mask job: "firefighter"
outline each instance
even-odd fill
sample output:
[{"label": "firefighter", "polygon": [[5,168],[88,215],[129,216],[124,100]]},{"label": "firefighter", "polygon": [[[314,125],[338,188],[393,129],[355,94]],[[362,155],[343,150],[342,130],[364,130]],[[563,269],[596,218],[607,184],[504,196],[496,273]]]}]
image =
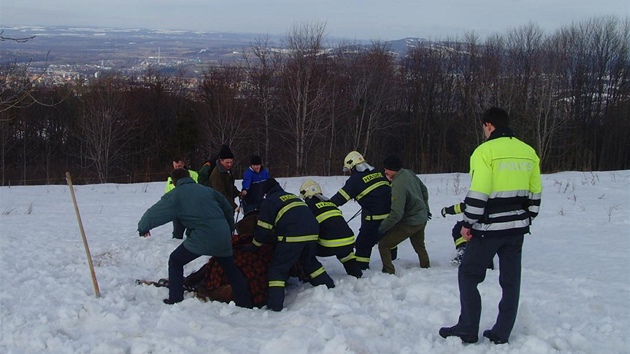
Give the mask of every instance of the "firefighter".
[{"label": "firefighter", "polygon": [[343,266],[348,274],[358,278],[362,277],[362,272],[353,251],[355,238],[352,230],[348,225],[338,207],[322,194],[321,187],[315,181],[308,179],[300,186],[300,197],[304,200],[319,223],[319,228],[318,249],[317,256],[323,257],[336,256]]},{"label": "firefighter", "polygon": [[292,266],[298,261],[313,286],[324,285],[331,289],[335,286],[332,280],[316,257],[319,226],[315,218],[306,205],[298,196],[284,191],[274,178],[268,178],[263,185],[263,192],[266,196],[261,207],[257,223],[254,239],[248,250],[253,252],[264,243],[275,243],[274,253],[269,267],[269,283],[267,307],[274,311],[282,311],[285,294],[285,284]]},{"label": "firefighter", "polygon": [[[384,175],[366,162],[363,156],[358,151],[352,151],[345,156],[343,169],[345,173],[350,171],[351,175],[341,189],[329,200],[340,207],[351,199],[355,199],[361,207],[361,224],[355,245],[355,256],[362,270],[369,269],[370,259],[373,247],[377,244],[381,236],[378,230],[381,223],[388,215],[390,211],[391,195],[390,183]],[[392,249],[392,259],[396,258],[396,249]]]}]

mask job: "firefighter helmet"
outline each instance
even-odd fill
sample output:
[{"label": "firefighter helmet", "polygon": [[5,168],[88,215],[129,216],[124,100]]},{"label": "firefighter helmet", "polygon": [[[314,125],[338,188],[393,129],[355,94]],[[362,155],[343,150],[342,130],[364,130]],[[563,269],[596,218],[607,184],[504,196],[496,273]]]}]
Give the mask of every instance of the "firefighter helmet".
[{"label": "firefighter helmet", "polygon": [[350,171],[354,166],[365,161],[363,157],[359,152],[355,151],[351,151],[351,152],[347,154],[344,160],[344,164],[343,169],[344,172]]},{"label": "firefighter helmet", "polygon": [[303,199],[309,198],[322,193],[321,189],[317,182],[314,181],[310,179],[308,179],[301,185],[300,190],[300,197]]}]

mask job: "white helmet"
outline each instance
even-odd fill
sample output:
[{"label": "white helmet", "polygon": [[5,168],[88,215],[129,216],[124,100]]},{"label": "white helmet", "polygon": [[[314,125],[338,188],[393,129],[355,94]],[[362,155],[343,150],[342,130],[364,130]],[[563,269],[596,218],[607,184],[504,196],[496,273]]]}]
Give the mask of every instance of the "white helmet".
[{"label": "white helmet", "polygon": [[309,198],[322,193],[321,189],[317,182],[314,181],[310,179],[308,179],[301,185],[300,190],[300,197],[303,199]]},{"label": "white helmet", "polygon": [[351,151],[351,152],[347,154],[344,160],[343,171],[346,172],[350,171],[354,166],[365,161],[363,157],[359,152],[355,151]]}]

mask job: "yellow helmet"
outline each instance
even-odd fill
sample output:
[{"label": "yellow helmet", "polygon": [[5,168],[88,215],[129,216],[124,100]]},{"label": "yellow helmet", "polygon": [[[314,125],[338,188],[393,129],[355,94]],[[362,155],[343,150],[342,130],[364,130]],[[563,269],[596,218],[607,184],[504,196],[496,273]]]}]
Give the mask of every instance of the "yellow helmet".
[{"label": "yellow helmet", "polygon": [[359,152],[355,151],[351,151],[351,152],[347,154],[344,160],[343,171],[345,172],[349,171],[356,165],[365,161],[363,157]]},{"label": "yellow helmet", "polygon": [[322,194],[321,188],[320,187],[317,182],[314,181],[310,179],[308,179],[301,185],[300,190],[300,196],[303,200],[304,199],[312,197],[317,194]]}]

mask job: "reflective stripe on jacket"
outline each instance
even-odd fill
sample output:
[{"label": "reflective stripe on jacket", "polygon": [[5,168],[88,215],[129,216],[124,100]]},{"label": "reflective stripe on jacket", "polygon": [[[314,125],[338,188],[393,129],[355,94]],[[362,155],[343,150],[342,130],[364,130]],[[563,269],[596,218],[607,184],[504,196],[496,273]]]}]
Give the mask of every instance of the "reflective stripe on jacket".
[{"label": "reflective stripe on jacket", "polygon": [[362,208],[362,220],[382,220],[386,218],[390,211],[391,193],[391,188],[389,182],[382,172],[374,170],[368,170],[360,172],[353,168],[351,175],[343,186],[330,200],[338,206],[341,206],[351,199],[355,199]]},{"label": "reflective stripe on jacket", "polygon": [[305,201],[309,208],[316,218],[319,224],[319,235],[318,242],[321,246],[331,248],[351,245],[355,243],[354,233],[345,220],[341,211],[333,202],[324,199],[317,196],[305,199]]},{"label": "reflective stripe on jacket", "polygon": [[261,206],[254,238],[254,244],[259,245],[263,243],[273,243],[278,241],[285,242],[303,242],[316,241],[318,237],[319,227],[317,221],[305,203],[297,196],[285,191],[279,186],[274,186],[268,193]]},{"label": "reflective stripe on jacket", "polygon": [[472,226],[473,235],[486,235],[490,236],[520,234],[528,233],[531,220],[538,215],[541,199],[542,187],[540,173],[539,159],[533,148],[514,137],[510,129],[496,129],[491,135],[489,140],[482,144],[473,152],[470,162],[471,187],[465,199],[464,223],[468,227]]}]

